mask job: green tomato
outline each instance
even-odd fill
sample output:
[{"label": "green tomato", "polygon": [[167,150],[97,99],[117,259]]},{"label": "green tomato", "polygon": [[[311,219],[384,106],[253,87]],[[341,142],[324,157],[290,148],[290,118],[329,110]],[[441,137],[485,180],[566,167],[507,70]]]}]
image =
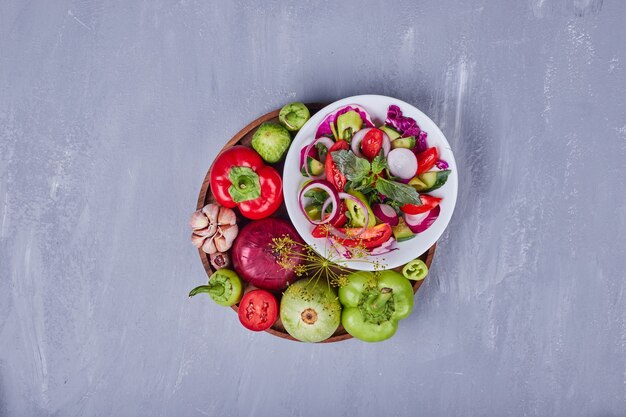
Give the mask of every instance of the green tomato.
[{"label": "green tomato", "polygon": [[279,111],[279,121],[287,130],[295,132],[302,128],[302,127],[310,117],[310,113],[307,107],[302,102],[294,102],[286,105]]},{"label": "green tomato", "polygon": [[280,318],[287,332],[296,339],[305,342],[320,342],[330,337],[339,326],[341,317],[341,306],[334,291],[328,284],[305,279],[296,282],[289,286],[283,295],[280,306]]},{"label": "green tomato", "polygon": [[275,163],[279,161],[288,149],[291,143],[291,137],[288,131],[282,126],[278,124],[270,122],[266,122],[261,125],[254,134],[252,140],[251,144],[254,150],[261,156],[263,160],[269,163]]},{"label": "green tomato", "polygon": [[241,300],[243,292],[243,286],[241,278],[237,275],[235,271],[225,268],[216,270],[211,276],[208,285],[199,286],[195,288],[189,293],[189,297],[192,297],[200,293],[206,293],[218,304],[224,306],[231,306],[237,303]]}]

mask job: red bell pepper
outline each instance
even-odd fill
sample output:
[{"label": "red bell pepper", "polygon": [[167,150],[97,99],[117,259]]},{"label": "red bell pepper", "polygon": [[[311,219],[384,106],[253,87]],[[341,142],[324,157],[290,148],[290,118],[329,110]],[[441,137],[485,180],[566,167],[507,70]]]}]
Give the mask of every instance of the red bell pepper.
[{"label": "red bell pepper", "polygon": [[442,200],[442,198],[435,197],[425,194],[420,194],[421,205],[405,204],[401,206],[401,210],[405,213],[410,215],[414,215],[428,212],[437,206]]},{"label": "red bell pepper", "polygon": [[282,187],[282,180],[279,173],[272,167],[265,165],[258,153],[252,149],[241,145],[237,145],[225,151],[218,156],[213,164],[210,174],[210,184],[211,190],[217,202],[223,206],[230,208],[238,207],[243,216],[255,220],[267,217],[274,213],[280,206],[283,200]]},{"label": "red bell pepper", "polygon": [[416,155],[418,163],[418,169],[416,174],[419,175],[431,170],[435,164],[439,156],[438,151],[436,147],[432,147]]}]

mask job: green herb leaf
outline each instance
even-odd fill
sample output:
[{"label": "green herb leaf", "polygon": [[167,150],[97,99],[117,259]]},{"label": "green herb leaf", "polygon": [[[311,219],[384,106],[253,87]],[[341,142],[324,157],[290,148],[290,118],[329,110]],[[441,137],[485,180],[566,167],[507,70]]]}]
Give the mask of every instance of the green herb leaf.
[{"label": "green herb leaf", "polygon": [[411,186],[382,178],[378,178],[375,186],[377,191],[400,204],[408,204],[421,205],[421,201],[418,192]]},{"label": "green herb leaf", "polygon": [[313,203],[313,204],[317,204],[322,205],[326,200],[329,196],[328,195],[325,191],[318,189],[312,189],[306,192],[305,192],[304,196],[311,199]]},{"label": "green herb leaf", "polygon": [[357,157],[355,154],[347,150],[341,150],[339,151],[335,151],[331,153],[333,160],[337,167],[347,179],[355,183],[361,181],[369,175],[371,167],[370,164],[366,159]]},{"label": "green herb leaf", "polygon": [[373,159],[373,160],[371,164],[371,169],[373,174],[377,175],[381,173],[387,166],[387,163],[385,158],[380,154]]},{"label": "green herb leaf", "polygon": [[321,143],[318,143],[314,146],[317,148],[319,157],[318,160],[323,163],[325,161],[328,149],[327,149],[325,145]]}]

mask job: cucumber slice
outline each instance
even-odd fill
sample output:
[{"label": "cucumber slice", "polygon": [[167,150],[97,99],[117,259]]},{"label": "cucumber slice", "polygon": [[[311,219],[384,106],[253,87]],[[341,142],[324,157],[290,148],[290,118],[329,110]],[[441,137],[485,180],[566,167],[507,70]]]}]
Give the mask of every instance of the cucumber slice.
[{"label": "cucumber slice", "polygon": [[400,148],[413,149],[415,146],[415,137],[411,136],[410,137],[398,138],[392,141],[391,144],[391,148],[393,149]]},{"label": "cucumber slice", "polygon": [[392,227],[393,234],[395,238],[398,242],[406,241],[411,239],[416,236],[410,229],[401,216],[397,225]]},{"label": "cucumber slice", "polygon": [[437,189],[443,186],[446,182],[451,170],[443,170],[441,171],[432,171],[424,173],[413,179],[409,183],[409,185],[413,186],[416,190],[423,193],[432,191]]},{"label": "cucumber slice", "polygon": [[424,190],[428,188],[420,178],[421,177],[414,177],[414,178],[410,180],[408,184],[413,187],[418,191],[420,191]]},{"label": "cucumber slice", "polygon": [[309,172],[312,176],[316,176],[320,175],[324,172],[325,166],[324,164],[311,157],[307,157],[307,163]]},{"label": "cucumber slice", "polygon": [[379,129],[386,133],[390,140],[392,141],[395,139],[400,138],[401,134],[397,131],[391,127],[386,125],[382,125],[384,126],[379,127]]}]

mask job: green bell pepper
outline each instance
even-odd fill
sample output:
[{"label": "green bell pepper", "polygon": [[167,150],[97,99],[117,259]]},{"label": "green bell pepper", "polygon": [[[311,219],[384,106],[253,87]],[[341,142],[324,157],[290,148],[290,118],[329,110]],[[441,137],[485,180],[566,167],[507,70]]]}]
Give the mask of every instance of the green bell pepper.
[{"label": "green bell pepper", "polygon": [[400,274],[392,270],[387,270],[376,273],[361,271],[350,274],[347,278],[347,284],[339,288],[339,299],[344,307],[342,314],[342,324],[348,333],[357,338],[367,342],[376,342],[385,340],[393,336],[397,329],[398,321],[405,318],[411,313],[414,304],[413,289],[409,281]]},{"label": "green bell pepper", "polygon": [[412,280],[417,281],[423,280],[427,275],[429,270],[427,266],[421,259],[417,258],[409,262],[403,267],[402,272],[403,276],[408,279]]},{"label": "green bell pepper", "polygon": [[208,293],[211,298],[218,304],[224,306],[232,306],[241,300],[243,292],[243,286],[241,278],[233,270],[222,268],[214,272],[211,276],[208,284],[196,287],[189,293],[189,297],[192,297],[199,293]]}]

